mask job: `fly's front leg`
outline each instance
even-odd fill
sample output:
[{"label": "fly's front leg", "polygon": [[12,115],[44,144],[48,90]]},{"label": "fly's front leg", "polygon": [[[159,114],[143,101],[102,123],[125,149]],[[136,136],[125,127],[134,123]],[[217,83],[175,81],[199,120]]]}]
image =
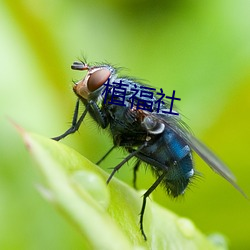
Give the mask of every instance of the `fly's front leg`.
[{"label": "fly's front leg", "polygon": [[88,105],[85,110],[80,117],[78,121],[77,118],[78,120],[79,104],[79,98],[76,103],[71,127],[64,133],[62,135],[52,138],[54,140],[58,141],[62,139],[70,134],[75,133],[79,128],[82,122],[88,111]]}]

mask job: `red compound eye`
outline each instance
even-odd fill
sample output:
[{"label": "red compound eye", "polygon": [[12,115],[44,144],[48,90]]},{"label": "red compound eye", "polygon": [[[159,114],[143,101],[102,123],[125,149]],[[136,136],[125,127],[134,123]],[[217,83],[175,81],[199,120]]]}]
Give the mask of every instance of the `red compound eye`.
[{"label": "red compound eye", "polygon": [[108,79],[111,73],[110,70],[103,68],[101,69],[100,69],[91,74],[88,80],[87,85],[89,91],[92,92],[96,90],[104,84]]}]

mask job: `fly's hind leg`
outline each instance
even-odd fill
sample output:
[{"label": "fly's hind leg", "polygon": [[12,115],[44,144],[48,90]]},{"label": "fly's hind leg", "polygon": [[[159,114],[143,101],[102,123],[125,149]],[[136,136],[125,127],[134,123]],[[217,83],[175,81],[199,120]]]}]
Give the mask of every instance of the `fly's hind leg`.
[{"label": "fly's hind leg", "polygon": [[149,189],[144,193],[143,198],[142,206],[140,214],[140,229],[142,234],[144,238],[144,240],[147,240],[146,234],[145,234],[143,226],[143,222],[144,214],[146,206],[146,200],[148,197],[156,188],[162,181],[166,174],[166,172],[163,172],[157,179]]}]

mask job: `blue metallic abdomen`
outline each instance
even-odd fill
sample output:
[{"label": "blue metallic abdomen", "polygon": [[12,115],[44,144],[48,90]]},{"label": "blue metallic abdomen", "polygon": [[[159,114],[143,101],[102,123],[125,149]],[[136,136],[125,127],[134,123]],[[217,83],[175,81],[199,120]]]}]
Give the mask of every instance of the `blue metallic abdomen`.
[{"label": "blue metallic abdomen", "polygon": [[194,175],[193,162],[190,147],[179,137],[171,130],[166,127],[162,133],[154,137],[151,141],[148,146],[142,149],[140,153],[138,153],[137,157],[152,166],[153,171],[156,176],[159,176],[165,172],[165,176],[162,183],[165,187],[167,191],[170,195],[175,197],[183,193],[190,181],[190,178]]}]

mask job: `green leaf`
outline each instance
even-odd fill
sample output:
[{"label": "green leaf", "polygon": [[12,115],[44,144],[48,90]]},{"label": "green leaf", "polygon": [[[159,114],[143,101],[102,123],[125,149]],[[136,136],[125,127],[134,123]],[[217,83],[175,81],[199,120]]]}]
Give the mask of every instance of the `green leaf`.
[{"label": "green leaf", "polygon": [[206,236],[201,233],[189,219],[182,218],[156,204],[153,200],[148,198],[144,220],[144,227],[148,240],[145,242],[139,229],[139,214],[141,207],[142,201],[141,197],[143,193],[135,190],[113,177],[109,185],[106,185],[108,174],[85,158],[74,150],[60,143],[44,137],[23,131],[19,128],[25,143],[30,153],[38,164],[37,165],[44,177],[46,187],[40,185],[39,190],[47,200],[53,204],[81,233],[84,239],[85,245],[82,249],[109,249],[107,250],[151,249],[226,249],[225,244],[214,245]]}]

